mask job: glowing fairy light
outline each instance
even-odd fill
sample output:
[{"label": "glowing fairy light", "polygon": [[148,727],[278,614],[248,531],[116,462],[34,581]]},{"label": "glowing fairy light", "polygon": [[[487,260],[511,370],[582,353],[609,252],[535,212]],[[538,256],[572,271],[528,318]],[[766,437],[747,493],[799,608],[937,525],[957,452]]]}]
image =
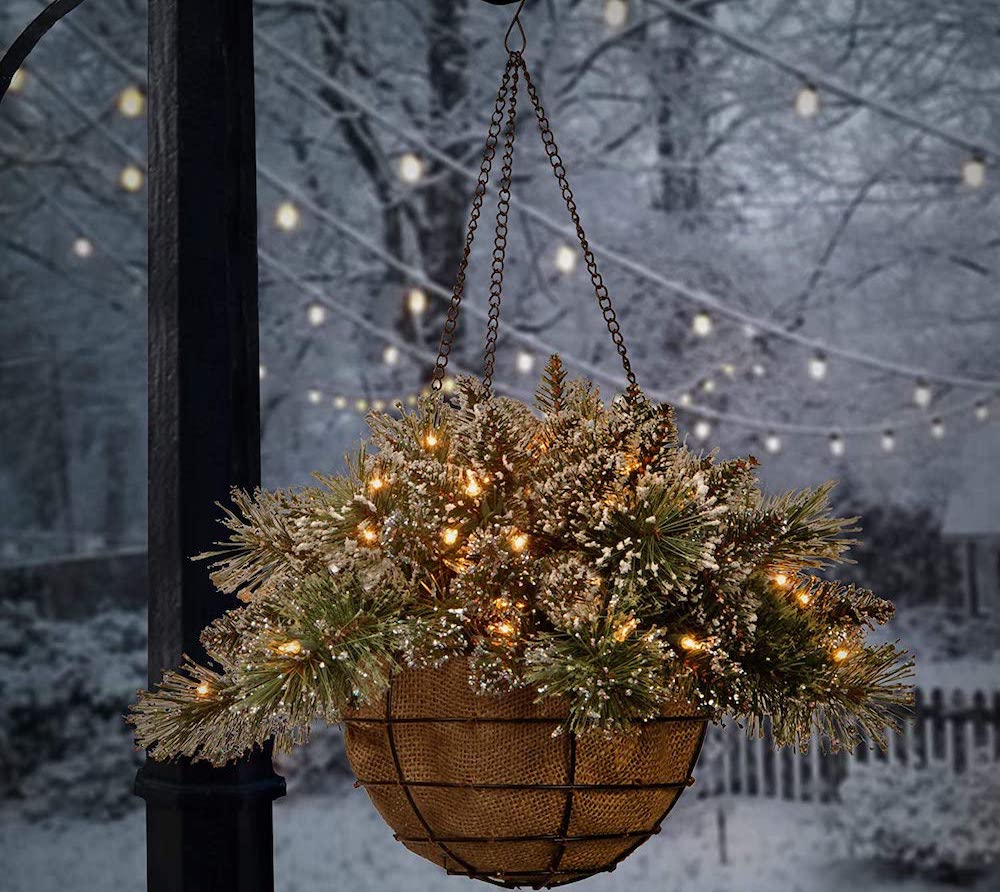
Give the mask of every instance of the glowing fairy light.
[{"label": "glowing fairy light", "polygon": [[302,650],[302,646],[300,641],[296,639],[291,639],[277,645],[275,649],[281,654],[291,656],[298,655]]},{"label": "glowing fairy light", "polygon": [[807,84],[801,87],[797,93],[795,99],[794,107],[796,115],[802,118],[807,119],[815,117],[818,113],[820,108],[820,97],[817,89],[813,85]]},{"label": "glowing fairy light", "polygon": [[377,532],[371,527],[363,524],[359,528],[360,537],[365,544],[372,545],[377,542],[378,536]]},{"label": "glowing fairy light", "polygon": [[935,418],[932,422],[930,430],[932,436],[936,439],[941,439],[945,436],[946,430],[945,424],[941,418]]},{"label": "glowing fairy light", "polygon": [[560,245],[557,250],[555,256],[555,265],[558,270],[565,274],[572,272],[576,265],[577,261],[577,252],[571,247],[567,245]]},{"label": "glowing fairy light", "polygon": [[690,635],[684,635],[679,642],[680,646],[685,650],[692,652],[698,652],[704,650],[705,644],[694,637]]},{"label": "glowing fairy light", "polygon": [[487,626],[487,631],[495,638],[510,638],[516,634],[516,628],[512,623],[505,621],[498,621]]},{"label": "glowing fairy light", "polygon": [[428,299],[426,294],[421,288],[411,288],[407,294],[407,309],[413,316],[418,316],[426,312],[428,305]]},{"label": "glowing fairy light", "polygon": [[731,363],[723,363],[720,367],[720,369],[726,377],[731,378],[735,376],[736,371],[736,367]]},{"label": "glowing fairy light", "polygon": [[780,437],[774,432],[770,432],[765,436],[764,443],[765,448],[769,453],[776,454],[780,452],[782,447],[782,442]]},{"label": "glowing fairy light", "polygon": [[625,25],[628,19],[629,13],[629,7],[626,0],[605,0],[603,11],[603,17],[606,24],[609,28],[619,28]]},{"label": "glowing fairy light", "polygon": [[686,407],[690,406],[692,399],[689,393],[685,392],[680,395],[678,402],[682,407]]},{"label": "glowing fairy light", "polygon": [[693,429],[694,436],[699,440],[703,441],[708,439],[712,432],[711,424],[707,420],[701,419],[694,424]]},{"label": "glowing fairy light", "polygon": [[978,156],[973,156],[965,161],[962,166],[962,180],[965,185],[974,188],[978,188],[984,185],[986,169],[984,160]]},{"label": "glowing fairy light", "polygon": [[807,367],[809,375],[814,381],[820,381],[824,380],[827,374],[827,360],[823,354],[818,353],[809,358]]},{"label": "glowing fairy light", "polygon": [[394,345],[387,345],[383,351],[382,358],[384,363],[389,366],[394,366],[399,363],[400,355],[399,349]]},{"label": "glowing fairy light", "polygon": [[72,249],[75,256],[82,259],[88,259],[93,255],[94,247],[92,242],[85,237],[78,237],[73,241]]},{"label": "glowing fairy light", "polygon": [[519,351],[516,358],[516,368],[519,373],[526,374],[530,373],[534,369],[535,360],[533,355],[526,351]]},{"label": "glowing fairy light", "polygon": [[200,682],[195,689],[196,693],[199,698],[207,698],[211,693],[211,688],[207,682]]},{"label": "glowing fairy light", "polygon": [[759,333],[758,329],[752,324],[747,323],[742,326],[742,332],[747,339],[752,339],[757,337]]},{"label": "glowing fairy light", "polygon": [[455,527],[447,527],[441,531],[441,538],[445,545],[450,546],[454,545],[457,541],[459,534],[459,530]]},{"label": "glowing fairy light", "polygon": [[620,643],[626,640],[638,626],[638,620],[634,617],[630,617],[617,626],[613,633],[614,640]]},{"label": "glowing fairy light", "polygon": [[915,385],[913,393],[913,402],[920,408],[926,408],[931,404],[933,397],[933,392],[930,386],[925,382],[921,381]]},{"label": "glowing fairy light", "polygon": [[696,336],[703,337],[707,337],[712,333],[714,326],[712,318],[707,312],[700,311],[693,316],[691,325],[692,331]]},{"label": "glowing fairy light", "polygon": [[802,607],[808,606],[811,601],[810,595],[806,592],[801,592],[796,596],[797,600]]},{"label": "glowing fairy light", "polygon": [[368,402],[365,398],[360,398],[355,401],[354,406],[355,410],[359,413],[365,413],[368,408]]},{"label": "glowing fairy light", "polygon": [[122,90],[119,94],[117,101],[117,108],[120,114],[128,118],[136,118],[142,115],[145,109],[145,98],[140,89],[134,86],[129,86]]},{"label": "glowing fairy light", "polygon": [[437,446],[439,442],[439,439],[434,431],[430,431],[424,436],[423,443],[426,448],[433,448]]},{"label": "glowing fairy light", "polygon": [[754,362],[751,366],[751,374],[755,377],[764,377],[766,374],[766,368],[763,363],[758,362]]},{"label": "glowing fairy light", "polygon": [[319,405],[322,401],[323,396],[322,391],[317,388],[308,388],[306,395],[309,403],[313,405]]},{"label": "glowing fairy light", "polygon": [[974,411],[975,417],[978,421],[987,421],[990,417],[990,408],[988,404],[984,402],[980,402],[976,404]]},{"label": "glowing fairy light", "polygon": [[333,398],[332,403],[334,407],[339,410],[345,410],[348,405],[348,401],[346,397],[342,395],[335,395]]},{"label": "glowing fairy light", "polygon": [[379,477],[372,477],[368,482],[368,486],[369,490],[376,492],[382,489],[386,485],[383,479]]},{"label": "glowing fairy light", "polygon": [[523,552],[528,544],[528,537],[525,533],[517,532],[510,537],[510,547],[515,552]]},{"label": "glowing fairy light", "polygon": [[784,587],[789,583],[789,578],[787,574],[779,571],[772,576],[772,582],[779,587]]},{"label": "glowing fairy light", "polygon": [[400,156],[398,163],[398,172],[401,179],[405,182],[411,184],[417,183],[423,178],[425,167],[423,160],[418,156],[410,151]]},{"label": "glowing fairy light", "polygon": [[300,223],[300,212],[297,206],[291,201],[283,201],[277,207],[274,218],[276,226],[283,231],[291,231],[297,229]]},{"label": "glowing fairy light", "polygon": [[309,324],[315,327],[322,326],[326,321],[328,317],[328,312],[325,306],[315,303],[308,305],[306,313]]},{"label": "glowing fairy light", "polygon": [[467,480],[464,489],[465,494],[470,497],[478,497],[482,492],[482,487],[471,472],[470,470],[467,474]]},{"label": "glowing fairy light", "polygon": [[457,385],[455,378],[451,376],[445,376],[442,381],[442,391],[446,394],[453,393]]},{"label": "glowing fairy light", "polygon": [[887,430],[882,433],[881,440],[881,447],[884,452],[890,452],[894,451],[896,444],[896,439],[893,430]]},{"label": "glowing fairy light", "polygon": [[372,410],[377,413],[382,412],[386,409],[386,404],[384,400],[380,399],[377,399],[372,402]]},{"label": "glowing fairy light", "polygon": [[829,440],[829,450],[834,457],[840,457],[844,455],[846,447],[843,438],[838,434],[831,434]]},{"label": "glowing fairy light", "polygon": [[842,662],[850,656],[850,651],[845,647],[839,647],[833,651],[832,658],[837,662]]},{"label": "glowing fairy light", "polygon": [[717,386],[715,380],[711,378],[707,378],[701,382],[700,386],[703,391],[710,394],[715,392]]},{"label": "glowing fairy light", "polygon": [[137,192],[143,187],[144,181],[144,176],[142,171],[134,164],[130,164],[123,168],[119,176],[119,184],[122,189],[129,192]]}]

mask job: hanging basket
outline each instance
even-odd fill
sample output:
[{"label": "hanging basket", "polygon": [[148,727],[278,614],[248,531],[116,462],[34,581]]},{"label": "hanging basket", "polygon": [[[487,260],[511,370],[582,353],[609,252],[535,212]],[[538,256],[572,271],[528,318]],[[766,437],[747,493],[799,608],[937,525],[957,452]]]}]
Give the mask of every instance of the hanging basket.
[{"label": "hanging basket", "polygon": [[353,711],[344,721],[347,754],[356,775],[380,814],[407,848],[451,873],[507,887],[552,887],[610,870],[658,830],[685,787],[693,783],[692,772],[703,742],[707,721],[684,702],[669,703],[659,717],[626,734],[553,734],[566,717],[566,710],[554,699],[535,704],[535,691],[520,690],[501,696],[478,695],[470,686],[468,663],[453,659],[440,670],[407,670],[396,676],[381,703]]}]

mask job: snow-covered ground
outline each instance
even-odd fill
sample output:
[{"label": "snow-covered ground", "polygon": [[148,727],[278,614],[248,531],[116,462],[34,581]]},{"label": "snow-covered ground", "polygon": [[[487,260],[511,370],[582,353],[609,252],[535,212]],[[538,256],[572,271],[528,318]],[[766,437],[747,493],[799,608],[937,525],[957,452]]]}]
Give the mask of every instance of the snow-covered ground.
[{"label": "snow-covered ground", "polygon": [[[748,799],[701,801],[690,795],[681,801],[660,835],[643,846],[615,872],[590,879],[585,887],[596,892],[629,889],[633,892],[842,892],[846,887],[861,892],[943,892],[951,887],[918,878],[899,879],[882,867],[848,860],[828,828],[830,806]],[[346,785],[342,791],[328,796],[300,797],[279,802],[275,811],[276,891],[281,892],[312,892],[331,888],[391,892],[471,889],[466,879],[448,877],[395,842],[362,793]],[[0,814],[0,851],[6,892],[100,892],[142,889],[144,873],[144,824],[141,810],[109,823],[65,820],[28,824],[9,811]],[[717,812],[720,805],[726,808],[727,864],[720,864]],[[1000,872],[975,885],[977,892],[1000,889]]]}]

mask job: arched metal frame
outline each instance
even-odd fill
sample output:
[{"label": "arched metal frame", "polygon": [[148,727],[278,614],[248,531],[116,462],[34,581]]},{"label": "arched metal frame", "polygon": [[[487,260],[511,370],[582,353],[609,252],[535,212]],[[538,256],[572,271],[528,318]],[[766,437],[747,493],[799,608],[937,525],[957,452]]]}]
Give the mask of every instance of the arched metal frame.
[{"label": "arched metal frame", "polygon": [[66,15],[81,4],[84,0],[56,0],[45,7],[15,40],[0,60],[0,103],[8,91],[16,72],[24,63],[29,54],[49,30]]}]

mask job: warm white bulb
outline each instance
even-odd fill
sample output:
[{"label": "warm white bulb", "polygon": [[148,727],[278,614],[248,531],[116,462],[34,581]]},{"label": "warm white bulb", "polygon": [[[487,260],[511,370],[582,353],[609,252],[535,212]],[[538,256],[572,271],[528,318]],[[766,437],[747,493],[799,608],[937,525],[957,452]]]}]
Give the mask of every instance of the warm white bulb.
[{"label": "warm white bulb", "polygon": [[628,3],[624,0],[605,0],[603,14],[604,20],[607,25],[612,28],[620,28],[627,22],[629,11]]},{"label": "warm white bulb", "polygon": [[136,86],[129,86],[121,91],[118,97],[117,104],[118,111],[124,116],[130,118],[136,118],[143,114],[145,107],[145,98],[142,92]]},{"label": "warm white bulb", "polygon": [[335,395],[332,401],[334,408],[341,410],[345,410],[348,405],[348,401],[346,397],[342,395]]},{"label": "warm white bulb", "polygon": [[307,398],[310,403],[317,406],[322,400],[322,391],[316,388],[311,388],[307,390]]},{"label": "warm white bulb", "polygon": [[751,339],[756,338],[759,332],[756,327],[749,323],[745,323],[742,328],[743,333],[746,338]]},{"label": "warm white bulb", "polygon": [[733,378],[735,375],[736,370],[735,366],[731,363],[723,363],[720,367],[720,369],[726,377]]},{"label": "warm white bulb", "polygon": [[14,73],[11,79],[9,87],[9,92],[13,93],[17,93],[23,90],[27,82],[28,76],[24,68],[18,68]]},{"label": "warm white bulb", "polygon": [[829,447],[831,454],[835,457],[840,457],[844,455],[845,451],[845,444],[843,439],[839,435],[835,434],[829,438]]},{"label": "warm white bulb", "polygon": [[408,406],[416,406],[418,402],[418,398],[416,394],[411,393],[407,395],[405,401]]},{"label": "warm white bulb", "polygon": [[516,361],[516,365],[517,371],[523,374],[530,373],[534,367],[534,356],[530,353],[526,351],[521,351],[517,354]]},{"label": "warm white bulb", "polygon": [[84,237],[79,237],[74,240],[72,248],[75,255],[82,259],[86,259],[92,256],[94,248],[92,242],[88,239]]},{"label": "warm white bulb", "polygon": [[454,377],[449,376],[445,376],[442,381],[442,389],[444,393],[449,394],[455,391],[456,385],[456,381]]},{"label": "warm white bulb", "polygon": [[921,382],[914,387],[913,397],[914,403],[921,408],[927,408],[932,401],[933,396],[933,392],[928,384]]},{"label": "warm white bulb", "polygon": [[713,379],[709,378],[702,381],[700,386],[702,390],[706,393],[713,393],[716,389],[716,383]]},{"label": "warm white bulb", "polygon": [[400,350],[394,345],[387,345],[383,351],[382,358],[385,365],[394,366],[398,364],[400,357]]},{"label": "warm white bulb", "polygon": [[314,303],[309,306],[307,310],[307,317],[309,324],[315,327],[321,326],[326,322],[327,316],[327,309],[324,305]]},{"label": "warm white bulb", "polygon": [[377,413],[383,412],[386,408],[386,402],[381,399],[377,399],[372,402],[372,410]]},{"label": "warm white bulb", "polygon": [[574,249],[567,245],[561,245],[557,250],[555,256],[555,264],[557,269],[563,273],[571,273],[577,264],[577,253]]},{"label": "warm white bulb", "polygon": [[711,425],[707,420],[702,419],[697,421],[694,425],[693,432],[696,438],[703,441],[707,439],[711,434],[712,430]]},{"label": "warm white bulb", "polygon": [[772,432],[767,435],[764,440],[765,449],[770,453],[775,454],[781,451],[782,446],[782,442],[780,438],[777,434]]},{"label": "warm white bulb", "polygon": [[820,381],[826,377],[827,371],[827,362],[825,357],[821,354],[816,354],[808,360],[808,373],[813,380]]},{"label": "warm white bulb", "polygon": [[142,188],[144,181],[144,176],[141,170],[135,165],[130,164],[123,168],[119,176],[119,185],[125,190],[129,192],[137,192]]},{"label": "warm white bulb", "polygon": [[890,430],[888,430],[883,433],[881,439],[881,447],[883,451],[888,452],[894,451],[896,444],[895,434]]},{"label": "warm white bulb", "polygon": [[398,170],[400,178],[405,182],[411,184],[419,182],[422,178],[424,173],[424,163],[421,158],[412,152],[408,152],[400,156],[398,163]]},{"label": "warm white bulb", "polygon": [[989,419],[990,415],[990,408],[988,404],[984,402],[981,402],[976,405],[974,410],[976,419],[980,421],[985,421]]},{"label": "warm white bulb", "polygon": [[705,337],[711,334],[713,329],[713,322],[711,316],[705,312],[697,312],[692,319],[692,330],[694,334],[700,337]]},{"label": "warm white bulb", "polygon": [[407,307],[409,312],[414,315],[421,315],[427,310],[428,302],[426,293],[421,288],[411,288],[407,295]]},{"label": "warm white bulb", "polygon": [[764,377],[766,374],[766,368],[763,364],[759,362],[752,363],[751,370],[752,374],[756,377]]},{"label": "warm white bulb", "polygon": [[284,201],[278,205],[275,214],[275,223],[279,229],[286,231],[291,231],[297,228],[300,222],[300,212],[296,205],[290,201]]},{"label": "warm white bulb", "polygon": [[360,398],[355,401],[354,406],[355,410],[359,413],[365,413],[368,408],[368,402],[365,398]]},{"label": "warm white bulb", "polygon": [[797,92],[795,100],[795,112],[799,117],[806,118],[812,118],[819,112],[820,102],[819,92],[812,85],[805,85]]},{"label": "warm white bulb", "polygon": [[962,170],[962,179],[964,184],[972,188],[979,188],[984,184],[985,178],[985,163],[980,157],[973,157],[968,159],[963,163]]},{"label": "warm white bulb", "polygon": [[691,395],[686,392],[681,394],[678,401],[681,406],[686,407],[690,406],[691,402]]},{"label": "warm white bulb", "polygon": [[945,425],[942,419],[937,418],[932,421],[931,429],[931,433],[934,438],[939,439],[944,438],[946,431]]}]

